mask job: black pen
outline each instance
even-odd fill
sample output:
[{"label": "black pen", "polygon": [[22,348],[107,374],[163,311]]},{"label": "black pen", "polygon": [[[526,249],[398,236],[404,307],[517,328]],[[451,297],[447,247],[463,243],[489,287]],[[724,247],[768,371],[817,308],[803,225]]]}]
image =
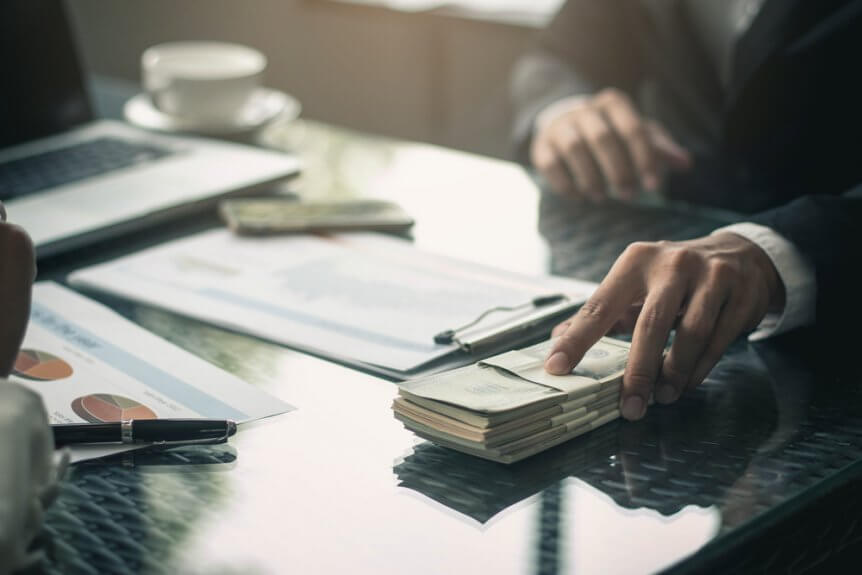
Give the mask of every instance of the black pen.
[{"label": "black pen", "polygon": [[116,422],[79,424],[56,424],[51,426],[56,447],[74,444],[102,444],[106,443],[129,444],[205,444],[223,443],[237,431],[236,422],[229,420],[185,419],[147,419]]}]

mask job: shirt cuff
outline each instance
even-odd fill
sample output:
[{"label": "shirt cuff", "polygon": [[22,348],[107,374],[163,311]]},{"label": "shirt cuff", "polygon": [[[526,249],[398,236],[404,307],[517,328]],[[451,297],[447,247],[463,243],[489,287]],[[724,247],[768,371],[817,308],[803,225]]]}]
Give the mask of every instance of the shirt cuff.
[{"label": "shirt cuff", "polygon": [[814,267],[801,253],[795,245],[769,227],[747,222],[735,224],[717,229],[712,233],[731,232],[744,238],[762,248],[775,267],[784,285],[785,291],[785,306],[781,313],[768,313],[757,328],[748,336],[750,341],[761,340],[806,325],[814,324],[816,317],[816,277]]}]

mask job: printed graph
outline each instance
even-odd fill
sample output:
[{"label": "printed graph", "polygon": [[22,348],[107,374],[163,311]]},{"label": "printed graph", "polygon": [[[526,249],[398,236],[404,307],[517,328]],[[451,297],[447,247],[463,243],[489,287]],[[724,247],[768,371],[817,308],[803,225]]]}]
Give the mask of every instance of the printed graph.
[{"label": "printed graph", "polygon": [[156,419],[157,415],[152,409],[134,400],[116,394],[93,394],[76,398],[71,405],[72,409],[78,416],[91,423],[112,422],[133,419]]},{"label": "printed graph", "polygon": [[73,374],[73,368],[64,360],[47,352],[31,349],[22,349],[18,354],[12,373],[17,376],[32,381],[53,381],[66,378]]}]

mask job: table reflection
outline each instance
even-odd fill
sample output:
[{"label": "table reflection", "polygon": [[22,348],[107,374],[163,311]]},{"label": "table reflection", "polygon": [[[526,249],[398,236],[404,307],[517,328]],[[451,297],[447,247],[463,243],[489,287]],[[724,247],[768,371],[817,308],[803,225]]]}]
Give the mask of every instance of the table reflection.
[{"label": "table reflection", "polygon": [[[617,421],[529,459],[509,466],[479,459],[428,443],[421,444],[394,468],[401,486],[417,491],[438,502],[483,524],[508,507],[554,485],[566,477],[576,477],[608,495],[621,507],[653,509],[669,517],[689,505],[704,507],[725,506],[729,489],[740,490],[739,479],[747,472],[750,461],[777,429],[778,411],[770,375],[751,348],[742,347],[727,356],[700,388],[671,407],[653,406],[648,417],[637,423]],[[769,488],[768,477],[763,477],[746,489]]]},{"label": "table reflection", "polygon": [[75,573],[161,571],[164,562],[195,529],[202,516],[230,495],[220,473],[232,469],[237,458],[237,451],[229,445],[175,447],[167,450],[155,448],[118,454],[107,458],[82,463],[72,467],[56,504],[46,513],[45,531],[38,542],[45,548],[46,560],[42,566],[45,572]]}]

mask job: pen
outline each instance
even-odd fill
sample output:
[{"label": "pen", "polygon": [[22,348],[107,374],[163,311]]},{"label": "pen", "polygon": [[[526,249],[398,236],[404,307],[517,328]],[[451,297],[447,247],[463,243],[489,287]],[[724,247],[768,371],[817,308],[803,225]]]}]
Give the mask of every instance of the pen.
[{"label": "pen", "polygon": [[128,420],[117,422],[86,424],[56,424],[51,426],[56,447],[74,444],[97,444],[108,443],[131,444],[167,444],[224,443],[228,438],[236,433],[237,427],[236,422],[229,420],[187,419],[153,419],[151,420]]},{"label": "pen", "polygon": [[440,345],[448,345],[453,343],[457,343],[463,347],[457,336],[459,332],[461,332],[479,323],[486,317],[494,312],[505,311],[515,311],[530,307],[539,308],[555,304],[569,299],[565,294],[550,294],[536,297],[528,302],[513,306],[498,306],[490,308],[484,311],[475,319],[466,324],[456,328],[443,331],[435,335],[433,339],[434,343]]}]

